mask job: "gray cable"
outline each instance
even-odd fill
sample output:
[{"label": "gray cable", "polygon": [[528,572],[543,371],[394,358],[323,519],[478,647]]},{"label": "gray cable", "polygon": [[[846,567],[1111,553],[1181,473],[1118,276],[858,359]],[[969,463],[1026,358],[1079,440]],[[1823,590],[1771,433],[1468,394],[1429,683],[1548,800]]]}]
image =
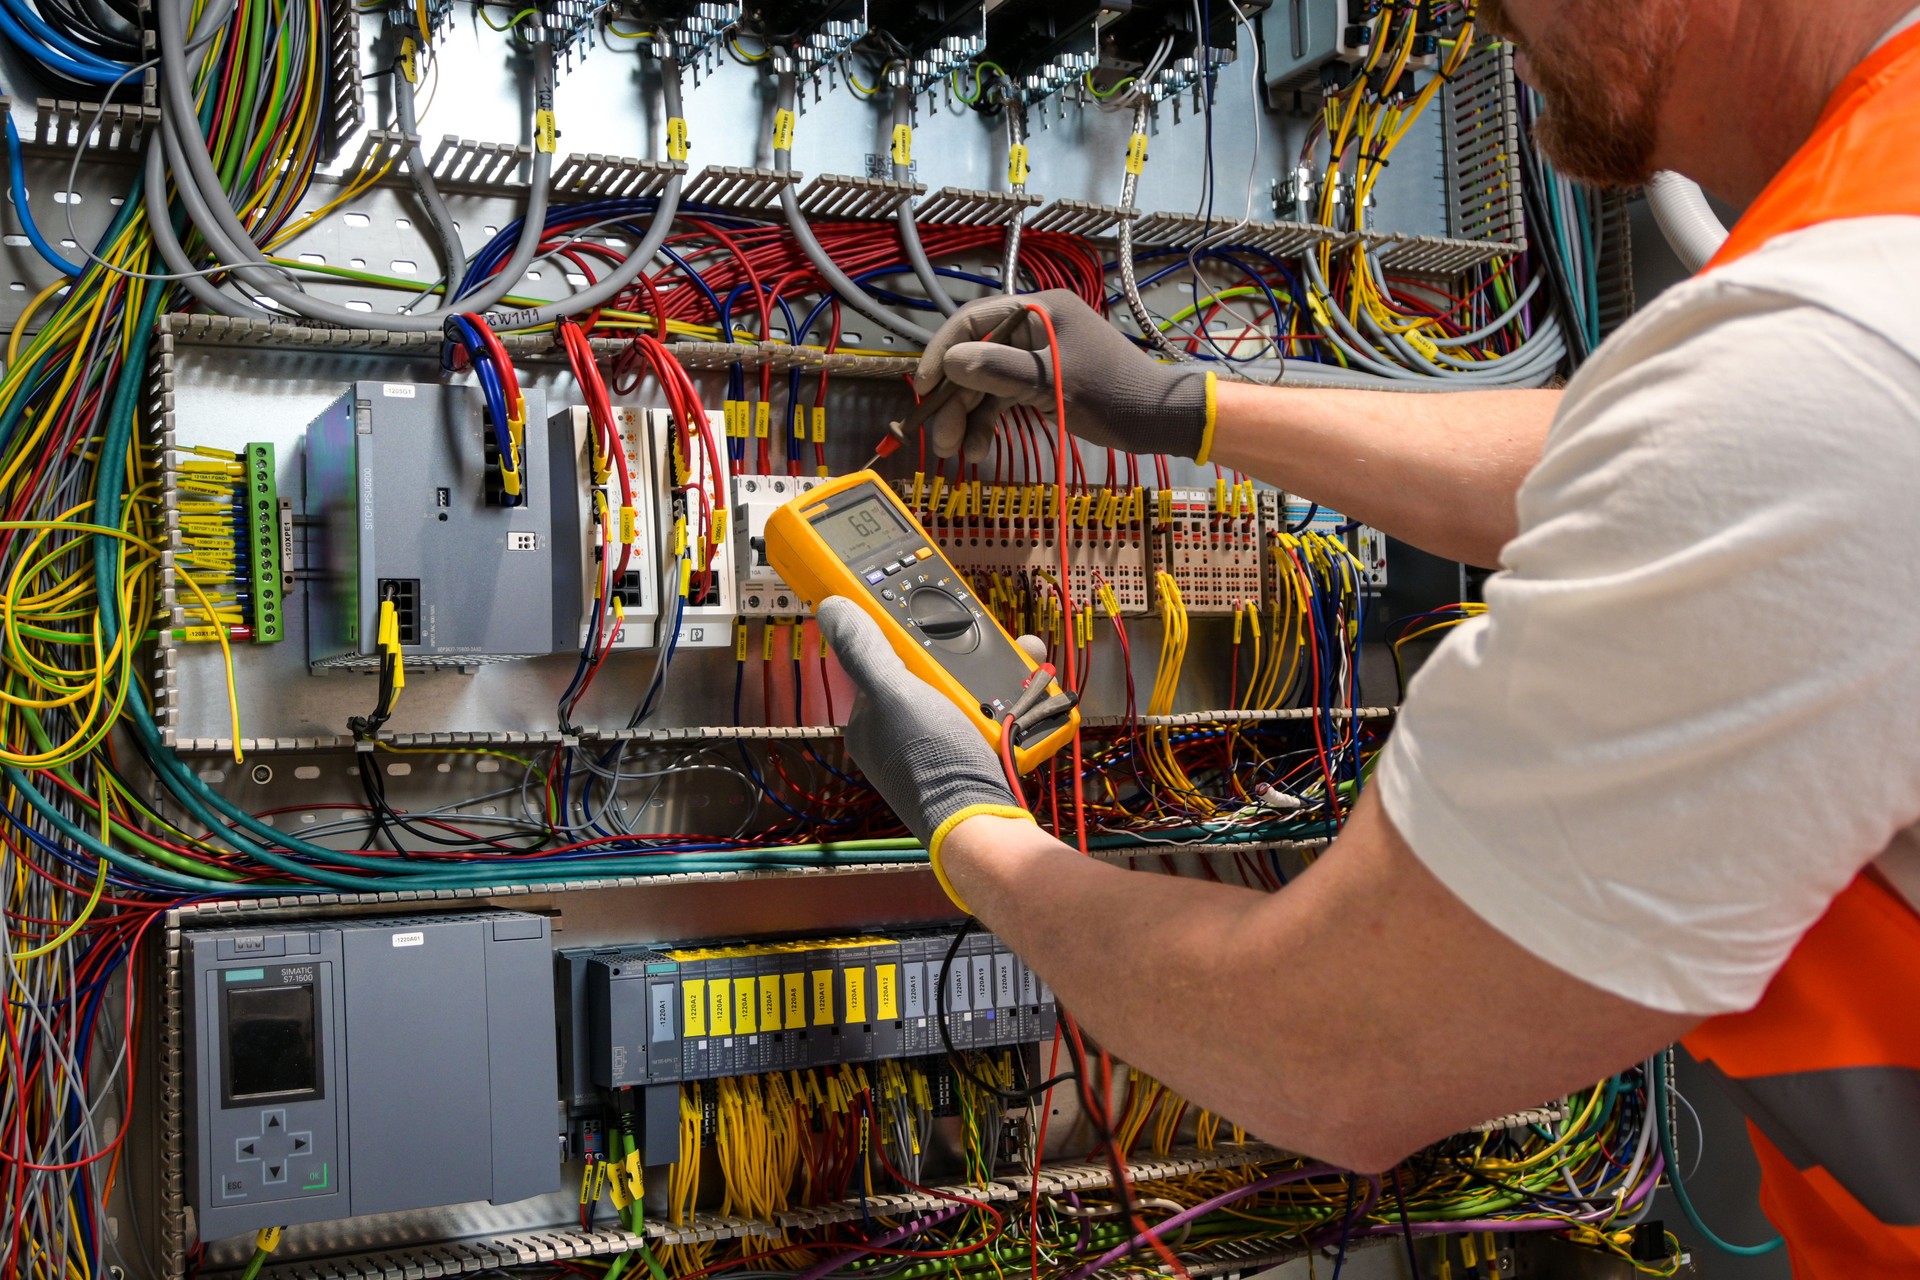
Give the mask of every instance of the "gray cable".
[{"label": "gray cable", "polygon": [[[1370,345],[1339,308],[1330,306],[1323,309],[1332,326],[1321,326],[1321,333],[1356,365],[1393,381],[1412,384],[1429,383],[1437,377],[1447,385],[1539,386],[1551,378],[1554,366],[1566,350],[1556,321],[1550,318],[1522,348],[1533,355],[1522,373],[1480,375],[1450,372],[1427,363],[1408,348],[1403,352],[1432,371],[1425,374],[1388,362],[1369,349]],[[1308,253],[1304,259],[1310,286],[1324,295],[1331,295],[1315,253]]]},{"label": "gray cable", "polygon": [[[944,288],[927,254],[919,234],[912,199],[902,202],[895,216],[901,240],[908,261],[927,296],[944,315],[952,315],[959,307]],[[913,92],[904,80],[894,88],[893,118],[895,133],[902,127],[911,129]],[[897,155],[892,170],[893,178],[899,182],[912,182],[911,165],[899,163]]]},{"label": "gray cable", "polygon": [[[673,173],[657,199],[654,215],[643,238],[627,258],[593,286],[559,300],[528,309],[490,313],[485,317],[495,330],[529,328],[549,324],[567,316],[589,311],[615,298],[631,284],[655,257],[669,234],[678,211],[683,183],[681,174]],[[659,57],[665,113],[669,120],[680,117],[683,111],[679,62],[671,44],[661,43]],[[527,247],[529,261],[542,235],[526,236],[523,229],[521,243]],[[525,261],[515,268],[511,262],[501,275],[525,271]],[[471,298],[461,300],[461,310],[480,309]],[[545,213],[543,204],[540,220],[543,227]],[[496,292],[486,305],[501,296]],[[533,224],[530,208],[527,226]]]},{"label": "gray cable", "polygon": [[[220,181],[193,107],[191,75],[185,53],[184,0],[158,0],[157,9],[164,95],[162,129],[169,140],[168,159],[173,166],[176,188],[195,225],[217,259],[228,265],[244,284],[301,316],[346,327],[365,327],[372,322],[366,314],[310,296],[283,272],[266,264],[249,232],[237,219]],[[503,269],[472,298],[425,313],[388,315],[380,318],[388,329],[415,332],[437,332],[447,314],[488,308],[515,285],[535,252],[546,215],[552,158],[547,151],[535,149],[526,217],[514,251]],[[553,64],[550,47],[542,43],[534,46],[535,101],[543,106],[551,103]]]},{"label": "gray cable", "polygon": [[[799,207],[793,183],[781,186],[780,201],[783,213],[796,242],[808,260],[838,297],[861,315],[900,337],[924,347],[933,340],[933,332],[888,311],[862,289],[835,264],[818,242]],[[792,52],[784,48],[771,50],[775,64],[778,89],[777,109],[795,112],[798,92]],[[791,149],[776,148],[772,154],[775,170],[786,170],[792,167]]]},{"label": "gray cable", "polygon": [[446,280],[456,284],[466,276],[467,260],[458,229],[434,178],[420,145],[413,84],[401,73],[392,76],[399,128],[409,144],[403,161],[411,184],[439,241],[442,272]]},{"label": "gray cable", "polygon": [[[1525,311],[1528,305],[1541,286],[1544,276],[1536,275],[1529,283],[1518,299],[1499,316],[1478,330],[1458,336],[1443,336],[1432,339],[1435,345],[1441,347],[1458,347],[1476,344],[1499,332]],[[1366,260],[1376,285],[1387,298],[1395,296],[1385,276],[1383,267],[1377,258],[1369,252]]]},{"label": "gray cable", "polygon": [[261,313],[259,309],[229,295],[212,284],[204,273],[194,267],[178,237],[166,201],[166,166],[163,149],[168,135],[164,128],[156,131],[147,139],[143,193],[143,201],[152,241],[178,284],[203,305],[216,313],[237,318],[257,318]]}]

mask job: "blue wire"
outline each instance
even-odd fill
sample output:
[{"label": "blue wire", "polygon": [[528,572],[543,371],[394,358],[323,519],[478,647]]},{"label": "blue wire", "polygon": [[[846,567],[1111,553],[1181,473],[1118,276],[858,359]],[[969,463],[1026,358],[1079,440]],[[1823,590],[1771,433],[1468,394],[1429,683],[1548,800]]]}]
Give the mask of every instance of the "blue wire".
[{"label": "blue wire", "polygon": [[463,316],[455,315],[448,322],[460,336],[460,344],[467,353],[486,400],[503,469],[513,457],[508,424],[509,418],[500,371],[494,367],[490,350],[484,343],[477,329]]},{"label": "blue wire", "polygon": [[109,85],[126,78],[134,65],[112,62],[73,42],[52,28],[21,0],[0,0],[0,32],[49,69],[69,79],[97,85]]},{"label": "blue wire", "polygon": [[5,130],[8,153],[9,181],[12,200],[23,231],[34,249],[51,267],[65,275],[78,277],[84,269],[60,255],[41,233],[32,215],[25,186],[21,141],[11,113],[6,113]]}]

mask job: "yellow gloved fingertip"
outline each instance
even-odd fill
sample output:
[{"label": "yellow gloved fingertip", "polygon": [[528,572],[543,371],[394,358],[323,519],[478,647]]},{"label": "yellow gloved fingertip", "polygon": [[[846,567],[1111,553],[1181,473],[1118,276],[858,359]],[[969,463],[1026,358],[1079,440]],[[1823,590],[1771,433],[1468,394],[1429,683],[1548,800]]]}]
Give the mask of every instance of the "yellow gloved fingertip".
[{"label": "yellow gloved fingertip", "polygon": [[993,816],[1026,821],[1037,825],[1037,821],[1029,811],[1013,805],[977,804],[962,809],[947,817],[932,833],[927,842],[930,865],[939,884],[951,901],[965,913],[972,913],[948,877],[943,866],[941,849],[948,835],[968,819],[983,816]]}]

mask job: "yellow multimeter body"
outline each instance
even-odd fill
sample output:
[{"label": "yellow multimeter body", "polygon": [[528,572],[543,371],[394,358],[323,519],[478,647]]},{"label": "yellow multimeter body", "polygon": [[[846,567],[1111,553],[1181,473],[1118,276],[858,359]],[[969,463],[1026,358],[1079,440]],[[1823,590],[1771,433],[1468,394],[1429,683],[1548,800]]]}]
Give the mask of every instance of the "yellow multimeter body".
[{"label": "yellow multimeter body", "polygon": [[[873,471],[862,471],[831,480],[804,493],[772,512],[765,527],[765,550],[769,565],[799,594],[810,611],[830,596],[842,596],[861,606],[875,620],[908,669],[963,710],[996,752],[1000,749],[1004,715],[1020,697],[1037,665],[974,597],[970,586],[939,550],[903,502]],[[1023,773],[1048,759],[1074,738],[1080,716],[1070,707],[1022,733],[1012,747],[1016,765]],[[1058,682],[1049,682],[1048,694],[1060,693]]]}]

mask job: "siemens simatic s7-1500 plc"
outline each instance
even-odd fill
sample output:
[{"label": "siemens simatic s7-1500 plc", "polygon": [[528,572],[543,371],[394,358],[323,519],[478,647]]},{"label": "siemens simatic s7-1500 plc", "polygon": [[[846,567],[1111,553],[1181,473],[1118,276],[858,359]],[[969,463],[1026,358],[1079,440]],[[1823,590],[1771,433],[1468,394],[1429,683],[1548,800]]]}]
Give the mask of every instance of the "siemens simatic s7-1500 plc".
[{"label": "siemens simatic s7-1500 plc", "polygon": [[202,1239],[215,1239],[261,1228],[483,1200],[503,1203],[552,1192],[560,1182],[553,1019],[554,1001],[548,921],[537,914],[484,912],[275,924],[187,933],[187,1057],[190,1068],[190,1194]]}]

